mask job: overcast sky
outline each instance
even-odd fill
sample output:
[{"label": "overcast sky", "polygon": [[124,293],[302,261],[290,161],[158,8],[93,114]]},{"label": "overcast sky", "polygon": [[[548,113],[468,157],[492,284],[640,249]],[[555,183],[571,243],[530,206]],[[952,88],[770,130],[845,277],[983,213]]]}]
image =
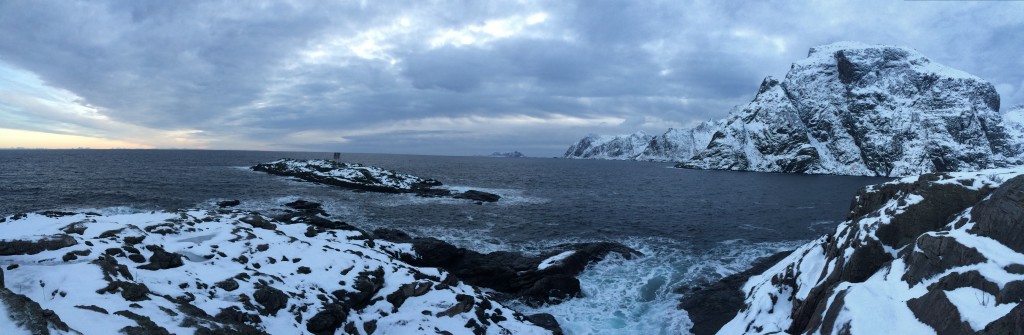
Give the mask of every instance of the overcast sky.
[{"label": "overcast sky", "polygon": [[519,1],[302,1],[280,2],[238,1],[34,1],[0,0],[0,146],[133,147],[334,151],[467,155],[516,150],[531,156],[560,156],[571,143],[589,133],[614,134],[644,130],[654,134],[726,115],[732,106],[749,101],[765,75],[783,76],[791,63],[804,57],[811,46],[846,40],[914,47],[934,61],[975,74],[995,84],[1002,97],[1003,109],[1024,102],[1024,2],[1016,1]]}]

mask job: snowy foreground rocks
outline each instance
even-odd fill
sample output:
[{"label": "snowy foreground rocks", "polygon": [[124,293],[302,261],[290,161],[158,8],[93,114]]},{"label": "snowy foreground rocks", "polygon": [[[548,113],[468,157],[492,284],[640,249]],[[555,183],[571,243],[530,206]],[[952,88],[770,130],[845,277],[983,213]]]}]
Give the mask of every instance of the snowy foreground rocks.
[{"label": "snowy foreground rocks", "polygon": [[377,167],[358,164],[352,164],[329,160],[307,160],[281,159],[272,162],[254,165],[251,169],[276,175],[296,177],[307,181],[331,185],[358,190],[391,193],[412,193],[426,197],[450,197],[460,199],[466,199],[481,202],[497,202],[501,197],[495,194],[474,190],[459,192],[441,188],[442,182],[432,179],[426,179]]},{"label": "snowy foreground rocks", "polygon": [[[561,333],[551,315],[526,316],[504,306],[498,299],[520,299],[547,303],[572,296],[572,275],[609,252],[636,253],[622,246],[597,244],[566,246],[535,257],[510,253],[482,255],[435,240],[413,238],[396,231],[381,232],[398,241],[392,242],[375,237],[343,222],[327,219],[317,203],[297,201],[284,208],[263,213],[234,210],[185,210],[132,214],[101,215],[96,213],[46,212],[0,218],[0,228],[4,232],[0,247],[0,325],[4,334],[331,334],[542,334]],[[541,270],[537,266],[553,256],[568,252],[580,258],[565,257]]]},{"label": "snowy foreground rocks", "polygon": [[[835,232],[802,246],[763,272],[750,277],[736,293],[744,297],[738,313],[719,330],[718,334],[762,334],[783,332],[794,334],[1024,334],[1024,229],[1024,167],[965,173],[926,174],[868,187],[857,194],[848,219]],[[697,299],[714,304],[713,294],[696,293]],[[702,333],[713,333],[715,327],[706,327]],[[691,313],[700,313],[700,308],[692,308]],[[699,306],[699,301],[688,304]]]},{"label": "snowy foreground rocks", "polygon": [[680,168],[874,176],[906,176],[932,172],[969,171],[1010,166],[1020,162],[1022,139],[1016,129],[1006,129],[1000,110],[1000,99],[993,85],[975,76],[935,63],[914,50],[900,47],[841,42],[812,48],[807,58],[793,64],[785,79],[765,78],[753,101],[732,111],[725,119],[703,123],[691,129],[672,129],[658,137],[639,134],[616,136],[588,136],[570,147],[564,157],[664,161],[675,161]]}]

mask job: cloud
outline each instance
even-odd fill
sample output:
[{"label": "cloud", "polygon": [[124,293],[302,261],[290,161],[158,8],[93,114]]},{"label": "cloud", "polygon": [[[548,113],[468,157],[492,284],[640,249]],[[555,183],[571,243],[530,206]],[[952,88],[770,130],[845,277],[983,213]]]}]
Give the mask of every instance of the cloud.
[{"label": "cloud", "polygon": [[1024,79],[1012,69],[1024,68],[1021,52],[1024,2],[838,2],[604,1],[366,2],[215,1],[195,2],[137,1],[9,1],[0,3],[0,109],[1,127],[67,135],[80,135],[160,147],[472,154],[502,150],[539,151],[534,155],[554,155],[586,133],[626,133],[641,129],[652,132],[724,116],[732,106],[749,101],[764,75],[780,76],[812,46],[843,40],[911,46],[936,61],[977,75],[996,84],[1006,106],[1024,103]]}]

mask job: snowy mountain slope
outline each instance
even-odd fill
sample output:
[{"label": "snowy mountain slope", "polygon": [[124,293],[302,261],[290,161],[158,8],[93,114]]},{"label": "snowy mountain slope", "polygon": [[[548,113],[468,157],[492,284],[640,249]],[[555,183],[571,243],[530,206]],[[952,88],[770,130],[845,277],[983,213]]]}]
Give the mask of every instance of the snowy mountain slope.
[{"label": "snowy mountain slope", "polygon": [[[553,332],[529,322],[526,317],[504,306],[481,289],[465,284],[443,270],[412,266],[398,259],[415,254],[411,245],[374,240],[356,228],[309,213],[287,209],[272,218],[261,213],[232,210],[190,210],[111,215],[47,212],[0,218],[4,236],[0,244],[3,286],[0,290],[0,310],[6,310],[0,321],[5,333],[42,333],[38,329],[49,329],[50,333],[104,334],[118,332],[154,334],[331,334],[338,332],[361,334],[449,333],[454,334],[549,334]],[[26,300],[52,312],[39,311],[26,317],[12,311],[26,306]],[[39,323],[41,317],[57,319]],[[312,208],[308,202],[294,205]]]},{"label": "snowy mountain slope", "polygon": [[[651,141],[643,154],[635,156],[606,154],[610,159],[634,159],[679,161],[682,168],[853,175],[902,176],[945,171],[967,171],[1015,165],[1021,163],[1019,145],[1023,140],[1008,133],[999,112],[999,97],[992,84],[974,76],[933,62],[914,50],[899,47],[840,42],[811,49],[807,58],[794,63],[784,79],[766,78],[753,101],[730,113],[724,120],[703,124],[693,130],[673,130]],[[581,151],[569,150],[566,158],[580,158]],[[687,131],[711,136],[687,136]]]},{"label": "snowy mountain slope", "polygon": [[643,152],[632,158],[636,160],[651,161],[679,161],[684,157],[688,158],[692,157],[705,148],[711,139],[720,124],[712,121],[706,121],[693,128],[683,129],[670,129],[661,135],[652,138]]},{"label": "snowy mountain slope", "polygon": [[593,159],[630,160],[644,152],[651,140],[651,136],[642,131],[639,131],[634,134],[613,136],[590,135],[586,137],[569,147],[564,156],[568,158]]},{"label": "snowy mountain slope", "polygon": [[1024,331],[1024,304],[1024,252],[1024,169],[1016,168],[967,173],[927,174],[869,187],[858,194],[848,220],[839,226],[835,232],[802,246],[763,273],[750,278],[743,288],[746,306],[717,333],[722,334],[764,334],[781,332],[807,334],[1018,334]]}]

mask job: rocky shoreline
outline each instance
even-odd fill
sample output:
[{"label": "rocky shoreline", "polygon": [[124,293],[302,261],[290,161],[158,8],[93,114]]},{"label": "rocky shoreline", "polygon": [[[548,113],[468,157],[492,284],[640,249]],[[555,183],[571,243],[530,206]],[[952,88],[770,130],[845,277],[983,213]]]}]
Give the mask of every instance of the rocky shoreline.
[{"label": "rocky shoreline", "polygon": [[41,212],[0,218],[6,236],[0,243],[0,303],[8,313],[0,313],[0,326],[19,328],[34,334],[69,334],[116,331],[132,334],[274,334],[295,333],[332,334],[338,331],[353,334],[423,333],[474,334],[508,333],[519,334],[561,334],[556,321],[549,315],[523,315],[502,304],[516,299],[531,304],[551,304],[581,296],[576,276],[589,264],[614,253],[626,258],[640,254],[625,246],[609,243],[563,245],[535,257],[511,252],[477,253],[432,238],[412,237],[400,231],[388,229],[369,233],[327,216],[319,204],[300,200],[264,213],[231,209],[235,202],[221,202],[218,210],[186,210],[110,215],[70,212]]},{"label": "rocky shoreline", "polygon": [[389,193],[410,193],[425,197],[446,197],[470,200],[479,203],[500,201],[501,196],[477,190],[470,190],[459,192],[444,188],[439,180],[418,177],[372,166],[328,160],[310,160],[280,159],[276,161],[254,165],[250,169],[275,175],[294,177],[305,181],[341,187],[354,190]]},{"label": "rocky shoreline", "polygon": [[830,333],[835,334],[1024,334],[1024,201],[1024,167],[965,173],[926,174],[868,187],[857,194],[848,218],[835,232],[804,245],[784,257],[777,255],[750,270],[727,278],[702,290],[690,290],[680,305],[694,318],[694,334]]}]

